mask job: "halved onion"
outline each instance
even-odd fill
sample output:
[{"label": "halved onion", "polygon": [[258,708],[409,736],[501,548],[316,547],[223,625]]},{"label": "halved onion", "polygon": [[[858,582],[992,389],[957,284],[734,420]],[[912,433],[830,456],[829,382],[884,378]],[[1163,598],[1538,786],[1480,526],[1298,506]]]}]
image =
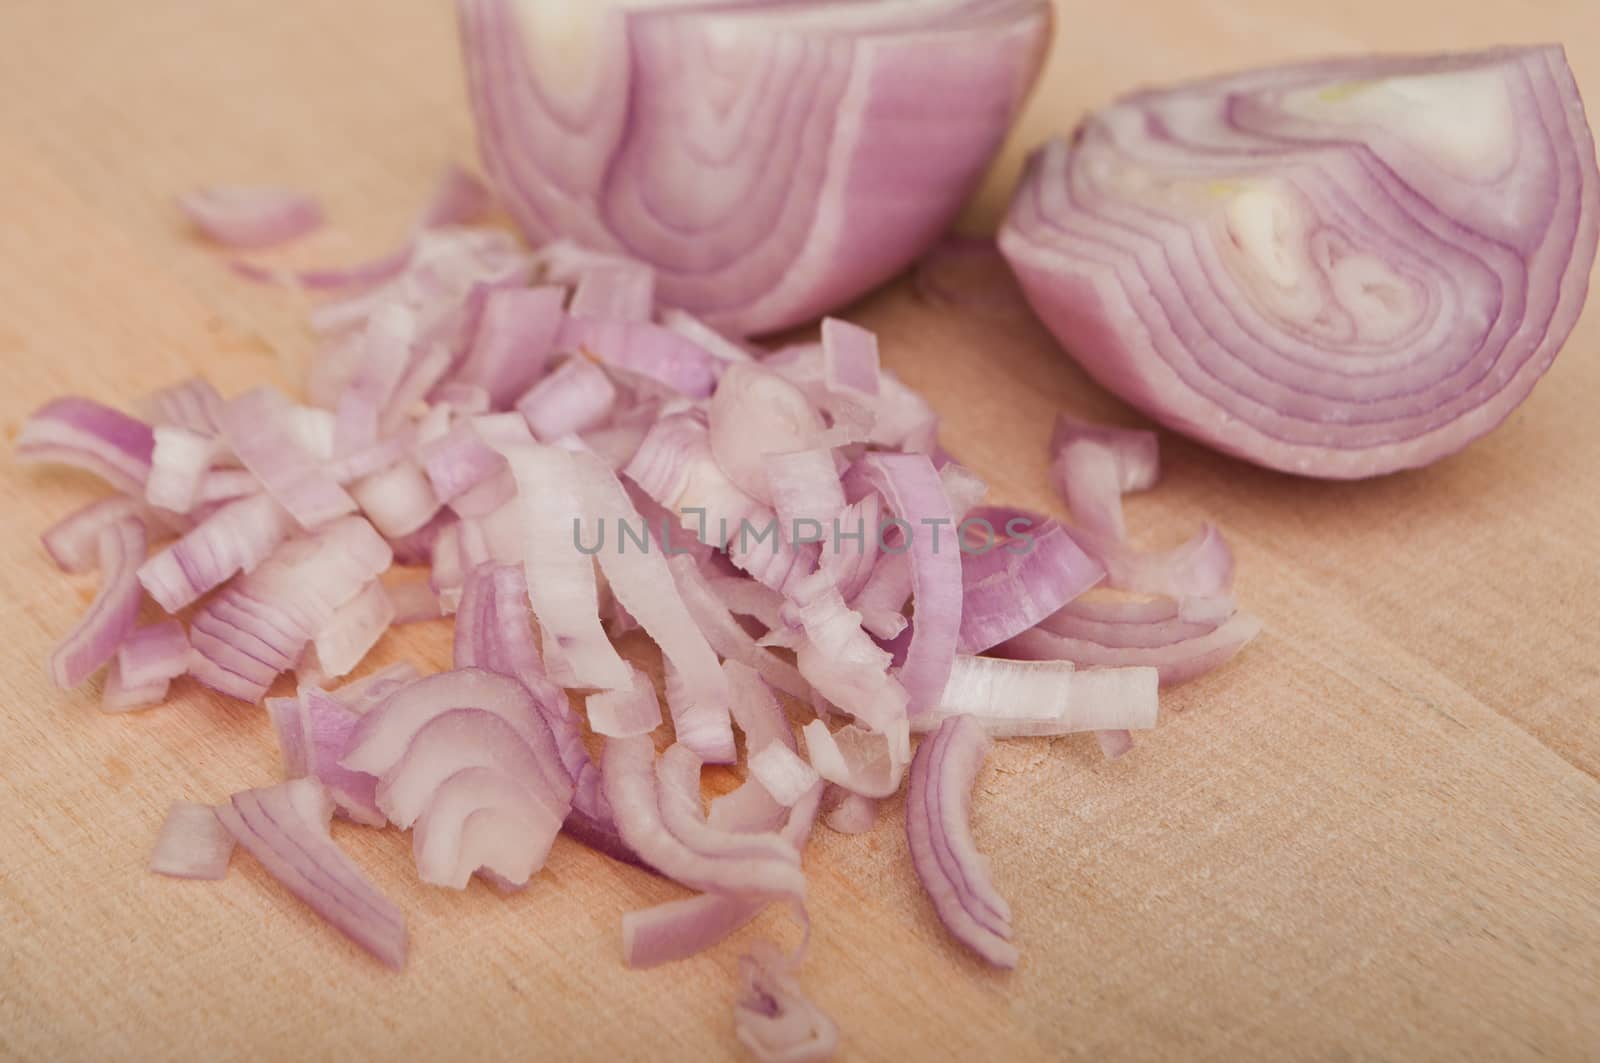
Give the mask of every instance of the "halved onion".
[{"label": "halved onion", "polygon": [[1352,58],[1263,69],[1132,94],[1090,116],[1072,137],[1043,148],[1030,163],[999,241],[1035,310],[1077,360],[1106,387],[1169,427],[1257,464],[1311,476],[1354,479],[1421,465],[1453,453],[1499,424],[1524,400],[1561,348],[1579,315],[1600,232],[1600,174],[1576,85],[1559,46],[1437,56]]},{"label": "halved onion", "polygon": [[1039,69],[1052,24],[1045,0],[958,0],[696,4],[673,0],[610,0],[579,4],[523,0],[459,0],[461,34],[484,163],[510,212],[535,244],[563,235],[597,250],[622,253],[655,266],[660,299],[735,334],[764,333],[817,317],[888,279],[939,238],[997,151]]}]

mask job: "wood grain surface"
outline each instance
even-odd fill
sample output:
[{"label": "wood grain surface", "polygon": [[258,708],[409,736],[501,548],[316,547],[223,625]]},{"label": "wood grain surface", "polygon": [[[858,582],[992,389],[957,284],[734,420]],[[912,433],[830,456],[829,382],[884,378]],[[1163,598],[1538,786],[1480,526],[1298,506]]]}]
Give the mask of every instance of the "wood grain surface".
[{"label": "wood grain surface", "polygon": [[[909,872],[898,806],[864,839],[820,832],[807,856],[816,925],[806,985],[842,1026],[844,1059],[1593,1059],[1600,1055],[1600,572],[1595,545],[1600,516],[1600,308],[1592,307],[1543,385],[1498,433],[1433,468],[1361,484],[1310,483],[1260,471],[1169,439],[1165,485],[1131,503],[1131,522],[1154,545],[1214,516],[1237,544],[1240,596],[1268,621],[1267,634],[1230,668],[1170,695],[1162,724],[1119,763],[1103,763],[1091,739],[1004,743],[980,776],[975,831],[1014,910],[1023,966],[1006,977],[984,969],[947,938]],[[776,915],[700,959],[642,974],[621,967],[619,914],[681,891],[560,841],[536,886],[510,899],[477,885],[461,894],[417,884],[406,837],[336,825],[335,837],[409,915],[413,951],[404,973],[389,973],[330,931],[242,854],[223,883],[187,883],[146,874],[147,853],[171,799],[213,800],[276,779],[277,758],[263,713],[182,684],[170,706],[123,718],[101,716],[96,687],[65,694],[48,685],[43,659],[92,594],[92,579],[63,579],[36,545],[41,529],[98,490],[85,478],[2,465],[0,527],[0,1057],[31,1060],[736,1059],[729,1009],[740,942],[757,933],[793,933]],[[474,158],[449,5],[441,1],[9,0],[0,5],[0,419],[8,439],[41,401],[68,390],[116,403],[201,368],[225,389],[297,379],[312,342],[293,298],[235,280],[177,218],[171,196],[203,180],[272,180],[316,190],[337,223],[297,255],[326,263],[382,249],[399,236],[443,163]],[[1047,79],[968,222],[993,221],[1024,148],[1125,87],[1292,56],[1561,39],[1593,104],[1600,105],[1600,8],[1590,0],[1127,0],[1063,3]],[[929,308],[895,285],[851,315],[883,332],[886,360],[946,413],[947,443],[1009,502],[1051,508],[1044,451],[1054,410],[1129,419],[1025,319]],[[444,665],[448,634],[440,624],[386,637],[379,659]]]}]

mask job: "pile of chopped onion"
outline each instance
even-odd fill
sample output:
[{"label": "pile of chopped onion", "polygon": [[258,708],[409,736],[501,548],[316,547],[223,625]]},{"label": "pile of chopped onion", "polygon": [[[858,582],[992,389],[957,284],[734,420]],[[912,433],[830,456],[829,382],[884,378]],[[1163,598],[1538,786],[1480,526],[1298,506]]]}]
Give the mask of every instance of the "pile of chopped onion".
[{"label": "pile of chopped onion", "polygon": [[[1009,910],[970,830],[971,785],[994,739],[1093,732],[1111,757],[1156,722],[1158,685],[1190,680],[1231,658],[1261,627],[1232,603],[1232,554],[1210,527],[1179,549],[1150,555],[1128,545],[1121,496],[1157,480],[1155,436],[1062,419],[1054,444],[1056,476],[1074,520],[985,505],[982,481],[938,448],[936,413],[880,363],[876,336],[827,320],[816,342],[758,351],[659,301],[649,268],[556,245],[530,253],[497,230],[462,228],[487,199],[464,175],[454,172],[404,248],[374,264],[316,276],[340,295],[314,312],[324,342],[303,403],[265,386],[226,398],[197,378],[147,397],[135,417],[82,398],[59,399],[37,412],[18,439],[18,459],[87,468],[119,492],[68,516],[43,536],[50,556],[67,573],[100,568],[101,592],[50,662],[57,682],[73,687],[105,667],[104,708],[119,712],[161,702],[183,677],[268,709],[286,780],[209,805],[175,804],[151,864],[164,875],[221,878],[236,842],[323,918],[388,965],[405,962],[406,918],[332,842],[329,817],[411,830],[419,879],[460,890],[476,875],[503,890],[532,888],[558,834],[683,884],[684,898],[621,916],[627,964],[647,968],[707,950],[776,902],[810,928],[802,853],[820,815],[841,833],[871,831],[877,803],[906,789],[911,862],[950,935],[999,968],[1018,962]],[[746,960],[735,1013],[738,1036],[761,1060],[822,1058],[835,1046],[835,1026],[798,988],[800,959],[761,942]],[[426,677],[401,664],[344,684],[392,624],[453,617],[454,669]],[[211,196],[208,232],[254,244],[269,200]],[[701,765],[743,763],[744,785],[704,807]],[[662,687],[613,640],[640,630],[662,651]],[[145,597],[173,618],[139,627]]]}]

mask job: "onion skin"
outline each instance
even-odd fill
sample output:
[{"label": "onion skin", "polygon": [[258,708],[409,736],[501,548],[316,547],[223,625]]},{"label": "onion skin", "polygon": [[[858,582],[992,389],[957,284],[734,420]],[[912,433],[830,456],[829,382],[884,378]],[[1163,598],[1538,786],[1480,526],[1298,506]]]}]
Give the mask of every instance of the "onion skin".
[{"label": "onion skin", "polygon": [[1559,46],[1499,49],[1471,55],[1334,60],[1241,73],[1128,96],[1089,117],[1069,141],[1049,144],[1032,158],[999,239],[1031,305],[1066,349],[1099,383],[1162,423],[1227,453],[1267,467],[1314,477],[1352,480],[1427,465],[1490,431],[1526,398],[1565,342],[1582,308],[1600,229],[1600,175],[1578,91]]},{"label": "onion skin", "polygon": [[630,11],[616,3],[567,4],[558,0],[457,0],[463,50],[484,165],[512,216],[535,245],[563,236],[600,251],[624,254],[657,267],[658,298],[734,335],[764,334],[817,318],[893,276],[936,242],[981,179],[1037,77],[1052,31],[1051,5],[1041,0],[924,0],[912,14],[869,0],[827,11],[818,3],[748,3]]}]

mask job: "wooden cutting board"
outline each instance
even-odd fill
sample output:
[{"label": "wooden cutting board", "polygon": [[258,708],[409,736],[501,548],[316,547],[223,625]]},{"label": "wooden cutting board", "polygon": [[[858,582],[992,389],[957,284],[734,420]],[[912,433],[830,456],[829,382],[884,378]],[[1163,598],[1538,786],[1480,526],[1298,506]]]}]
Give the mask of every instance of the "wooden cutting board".
[{"label": "wooden cutting board", "polygon": [[[806,984],[841,1024],[846,1059],[1444,1059],[1600,1056],[1600,635],[1600,417],[1600,308],[1592,307],[1548,378],[1508,424],[1466,453],[1425,470],[1358,485],[1296,482],[1169,440],[1166,484],[1131,504],[1132,525],[1156,544],[1216,517],[1238,547],[1240,596],[1269,623],[1263,638],[1225,671],[1171,694],[1163,723],[1120,763],[1103,763],[1091,739],[1015,741],[998,749],[979,780],[975,831],[1014,910],[1023,966],[1008,977],[986,971],[948,939],[910,877],[898,806],[864,839],[821,831],[808,859],[816,926]],[[170,706],[118,719],[96,711],[97,689],[54,691],[42,662],[93,591],[52,571],[35,539],[45,525],[97,491],[86,478],[5,466],[0,562],[0,1056],[22,1059],[734,1059],[729,1006],[739,941],[667,970],[629,973],[620,964],[619,914],[680,891],[559,841],[547,872],[518,897],[418,885],[404,836],[336,826],[336,837],[409,914],[413,952],[404,974],[387,972],[327,929],[243,855],[223,883],[181,883],[145,873],[147,853],[168,804],[273,782],[278,762],[262,713],[185,685]],[[9,440],[30,409],[62,391],[118,402],[203,367],[224,389],[296,378],[312,344],[293,298],[237,281],[179,223],[170,197],[202,180],[276,180],[322,193],[337,227],[302,252],[309,261],[353,259],[397,240],[442,163],[473,158],[448,3],[417,0],[274,4],[264,0],[10,0],[0,7],[0,418]],[[1130,0],[1063,5],[1052,69],[973,220],[993,219],[1024,147],[1122,88],[1240,65],[1333,51],[1475,47],[1503,41],[1564,40],[1590,101],[1600,109],[1600,9],[1590,0],[1342,0]],[[883,331],[886,360],[945,412],[948,443],[1010,502],[1050,508],[1044,449],[1055,410],[1128,418],[1025,320],[934,310],[894,287],[852,315]],[[380,655],[435,669],[448,658],[443,625],[388,637]],[[793,932],[775,915],[744,935]]]}]

